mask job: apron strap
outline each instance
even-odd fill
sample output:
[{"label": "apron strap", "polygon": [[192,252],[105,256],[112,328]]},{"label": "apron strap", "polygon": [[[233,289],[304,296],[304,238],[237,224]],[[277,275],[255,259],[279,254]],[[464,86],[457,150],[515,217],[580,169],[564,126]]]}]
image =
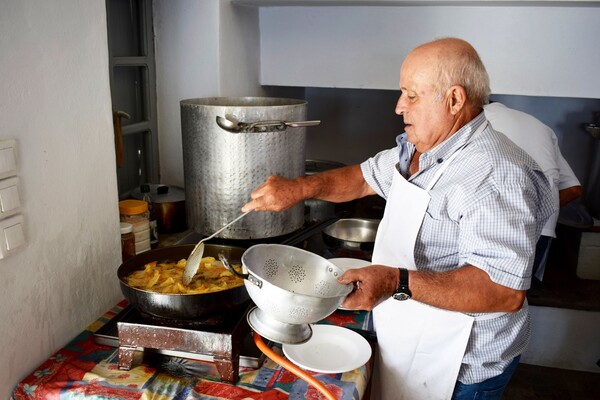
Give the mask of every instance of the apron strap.
[{"label": "apron strap", "polygon": [[506,312],[492,312],[490,313],[485,313],[481,315],[473,317],[475,320],[476,321],[482,321],[489,320],[493,319],[498,318],[508,313]]}]

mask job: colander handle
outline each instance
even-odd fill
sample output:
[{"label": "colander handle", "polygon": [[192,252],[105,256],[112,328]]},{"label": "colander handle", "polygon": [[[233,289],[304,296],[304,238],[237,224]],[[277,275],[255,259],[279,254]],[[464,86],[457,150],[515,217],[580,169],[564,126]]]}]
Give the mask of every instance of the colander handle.
[{"label": "colander handle", "polygon": [[218,256],[220,260],[229,272],[238,277],[244,279],[248,279],[248,274],[245,274],[237,272],[230,264],[226,257],[225,257],[224,253],[220,252]]},{"label": "colander handle", "polygon": [[236,276],[249,281],[250,282],[260,288],[262,288],[262,281],[251,274],[242,274],[238,272],[232,267],[227,259],[224,254],[225,253],[220,252],[218,256],[219,256],[219,258],[223,264],[230,272]]}]

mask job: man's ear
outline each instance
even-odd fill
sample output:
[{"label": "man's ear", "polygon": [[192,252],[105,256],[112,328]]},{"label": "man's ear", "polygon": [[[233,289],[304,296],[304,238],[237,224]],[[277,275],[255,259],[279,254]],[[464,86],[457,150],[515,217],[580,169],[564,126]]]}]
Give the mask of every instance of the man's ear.
[{"label": "man's ear", "polygon": [[462,109],[466,103],[467,97],[464,87],[458,85],[454,85],[449,88],[446,96],[448,109],[451,114],[454,115],[458,114]]}]

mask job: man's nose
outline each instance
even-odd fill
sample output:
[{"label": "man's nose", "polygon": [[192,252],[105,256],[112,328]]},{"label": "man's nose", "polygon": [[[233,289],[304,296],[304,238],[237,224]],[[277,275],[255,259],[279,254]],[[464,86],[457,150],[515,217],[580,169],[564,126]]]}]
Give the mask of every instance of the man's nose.
[{"label": "man's nose", "polygon": [[400,116],[403,115],[404,109],[402,98],[399,98],[396,105],[395,109],[395,113]]}]

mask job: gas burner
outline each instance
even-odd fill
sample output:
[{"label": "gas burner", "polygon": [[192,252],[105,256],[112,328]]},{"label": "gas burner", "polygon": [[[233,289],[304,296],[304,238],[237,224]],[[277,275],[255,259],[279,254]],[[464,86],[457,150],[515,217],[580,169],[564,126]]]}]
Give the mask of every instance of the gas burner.
[{"label": "gas burner", "polygon": [[178,378],[189,379],[200,378],[206,376],[210,373],[211,367],[207,365],[195,362],[189,359],[169,356],[157,353],[150,353],[144,356],[144,361],[149,363],[151,365],[155,365],[160,369],[173,376]]},{"label": "gas burner", "polygon": [[240,318],[246,308],[241,308],[238,310],[229,310],[230,312],[225,315],[224,314],[212,316],[198,320],[187,320],[171,319],[157,316],[141,311],[140,310],[140,315],[148,324],[169,327],[187,329],[197,329],[213,330],[221,328],[227,325],[228,322]]},{"label": "gas burner", "polygon": [[214,363],[222,381],[233,383],[238,379],[240,365],[255,368],[259,367],[264,357],[251,339],[250,328],[247,322],[246,316],[252,302],[230,311],[225,314],[216,316],[200,321],[174,320],[143,314],[136,308],[132,306],[127,307],[94,334],[96,341],[101,344],[118,347],[118,367],[123,370],[131,370],[136,352],[143,351],[144,358],[149,357],[160,360],[158,366],[167,372],[186,374],[190,376],[205,375],[210,368],[202,368],[200,364],[186,359],[206,361]]}]

